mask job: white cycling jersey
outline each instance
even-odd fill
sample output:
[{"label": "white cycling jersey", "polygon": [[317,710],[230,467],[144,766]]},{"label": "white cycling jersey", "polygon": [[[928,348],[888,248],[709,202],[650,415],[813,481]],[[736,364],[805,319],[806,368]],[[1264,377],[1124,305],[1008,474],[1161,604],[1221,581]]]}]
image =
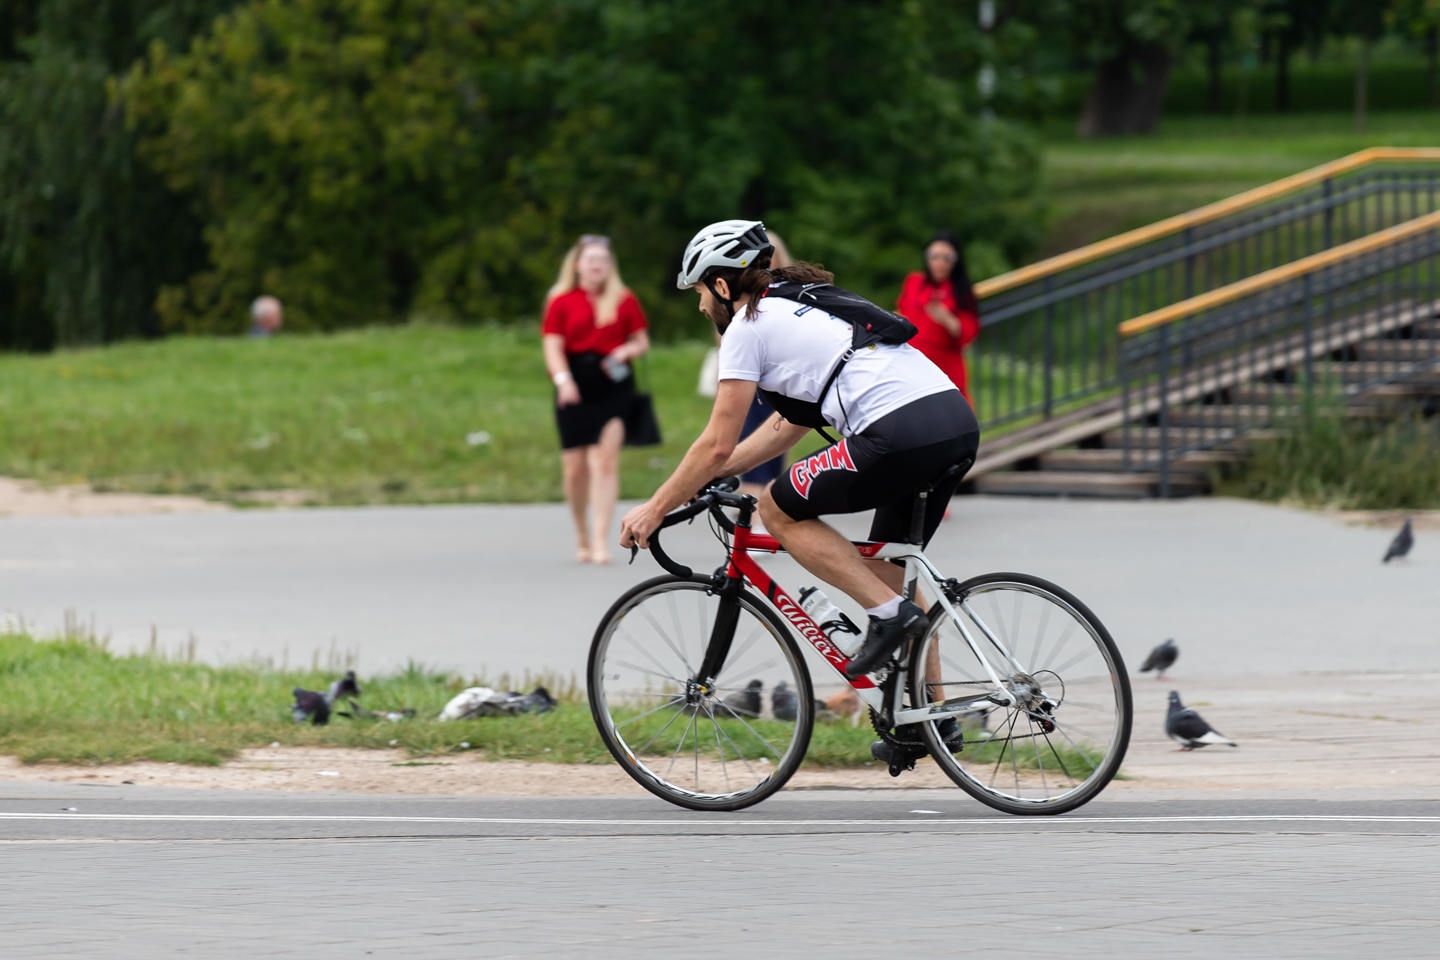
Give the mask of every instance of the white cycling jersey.
[{"label": "white cycling jersey", "polygon": [[[775,297],[760,299],[757,309],[741,308],[725,330],[719,352],[719,380],[745,380],[784,396],[814,403],[839,359],[852,344],[852,324],[817,307]],[[823,402],[821,414],[840,434],[858,434],[880,418],[915,400],[956,388],[949,378],[919,351],[907,344],[879,344],[860,349],[842,370]]]}]

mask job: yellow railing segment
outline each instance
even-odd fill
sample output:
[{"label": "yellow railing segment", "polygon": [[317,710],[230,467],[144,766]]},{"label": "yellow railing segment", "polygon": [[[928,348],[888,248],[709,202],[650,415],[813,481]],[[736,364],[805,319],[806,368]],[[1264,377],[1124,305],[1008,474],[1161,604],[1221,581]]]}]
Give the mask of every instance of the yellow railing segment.
[{"label": "yellow railing segment", "polygon": [[1118,329],[1122,336],[1132,336],[1172,321],[1335,264],[1339,261],[1395,243],[1430,229],[1440,228],[1440,209],[1358,239],[1320,252],[1136,317],[1121,323]]},{"label": "yellow railing segment", "polygon": [[1440,148],[1412,148],[1372,147],[1224,199],[988,279],[975,284],[975,294],[982,299],[1059,272],[1230,214],[1249,206],[1264,202],[1289,191],[1314,184],[1375,162],[1440,161]]}]

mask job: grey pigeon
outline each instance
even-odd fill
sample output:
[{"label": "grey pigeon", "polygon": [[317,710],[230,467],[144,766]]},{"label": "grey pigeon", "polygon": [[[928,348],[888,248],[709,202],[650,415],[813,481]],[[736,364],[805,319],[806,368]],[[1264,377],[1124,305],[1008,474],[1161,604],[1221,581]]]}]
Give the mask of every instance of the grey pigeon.
[{"label": "grey pigeon", "polygon": [[349,670],[342,678],[333,682],[329,689],[327,699],[332,706],[342,697],[353,697],[357,698],[361,696],[361,692],[354,670]]},{"label": "grey pigeon", "polygon": [[1173,638],[1169,638],[1152,649],[1145,660],[1139,668],[1140,672],[1147,672],[1153,669],[1157,670],[1156,680],[1166,680],[1165,672],[1176,661],[1179,652]]},{"label": "grey pigeon", "polygon": [[508,714],[535,713],[543,713],[554,709],[558,702],[543,685],[538,685],[530,694],[523,694],[516,692],[511,692],[510,697],[502,704],[502,709]]},{"label": "grey pigeon", "polygon": [[1407,516],[1402,527],[1390,544],[1381,562],[1386,564],[1391,560],[1405,557],[1413,546],[1414,541],[1411,518]]},{"label": "grey pigeon", "polygon": [[363,708],[353,699],[349,699],[350,711],[336,711],[337,715],[357,719],[384,720],[391,722],[398,722],[402,720],[413,718],[417,712],[415,708],[408,707],[397,710],[381,710],[373,711]]},{"label": "grey pigeon", "polygon": [[1178,691],[1170,691],[1165,730],[1169,737],[1182,745],[1181,750],[1190,750],[1214,744],[1226,744],[1232,747],[1239,746],[1215,730],[1194,710],[1183,706]]},{"label": "grey pigeon", "polygon": [[294,703],[292,707],[292,715],[296,723],[303,723],[308,721],[314,725],[326,725],[329,721],[332,706],[324,694],[297,687],[293,689]]},{"label": "grey pigeon", "polygon": [[761,680],[756,679],[749,682],[744,690],[733,693],[723,699],[723,704],[730,710],[721,712],[722,717],[726,712],[731,712],[742,717],[758,717],[763,709],[763,701],[762,694],[763,684]]},{"label": "grey pigeon", "polygon": [[789,688],[787,681],[780,681],[772,691],[772,712],[775,719],[792,721],[797,718],[798,710],[798,697],[794,691]]}]

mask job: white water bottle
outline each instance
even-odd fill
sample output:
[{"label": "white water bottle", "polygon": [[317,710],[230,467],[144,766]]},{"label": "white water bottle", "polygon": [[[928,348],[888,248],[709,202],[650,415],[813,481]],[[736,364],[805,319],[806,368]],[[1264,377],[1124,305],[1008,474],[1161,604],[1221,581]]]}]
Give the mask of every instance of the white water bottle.
[{"label": "white water bottle", "polygon": [[837,648],[849,658],[859,648],[860,628],[847,616],[815,585],[801,589],[799,593],[799,606],[819,627]]}]

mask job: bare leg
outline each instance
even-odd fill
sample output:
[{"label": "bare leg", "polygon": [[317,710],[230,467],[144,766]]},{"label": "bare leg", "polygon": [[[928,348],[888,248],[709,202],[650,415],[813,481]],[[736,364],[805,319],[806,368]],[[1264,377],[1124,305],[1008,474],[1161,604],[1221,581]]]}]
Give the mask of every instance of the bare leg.
[{"label": "bare leg", "polygon": [[598,443],[588,449],[588,463],[590,479],[590,501],[593,509],[590,545],[592,561],[598,564],[610,563],[611,559],[609,548],[609,532],[619,488],[619,459],[624,437],[624,423],[617,418],[608,422],[603,429]]},{"label": "bare leg", "polygon": [[[931,701],[943,700],[938,643],[931,644],[926,657],[925,676]],[[897,593],[902,593],[904,582],[904,568],[883,560],[868,560],[872,570],[892,589]],[[928,606],[917,588],[915,602],[924,609]]]},{"label": "bare leg", "polygon": [[576,532],[577,548],[577,559],[581,562],[588,562],[590,555],[587,515],[590,484],[587,465],[587,446],[562,450],[563,487],[567,503],[570,508]]},{"label": "bare leg", "polygon": [[767,529],[806,570],[841,590],[867,608],[882,605],[898,592],[877,576],[876,568],[860,557],[849,540],[829,525],[818,519],[796,521],[784,513],[775,503],[768,489],[759,502],[761,518]]}]

